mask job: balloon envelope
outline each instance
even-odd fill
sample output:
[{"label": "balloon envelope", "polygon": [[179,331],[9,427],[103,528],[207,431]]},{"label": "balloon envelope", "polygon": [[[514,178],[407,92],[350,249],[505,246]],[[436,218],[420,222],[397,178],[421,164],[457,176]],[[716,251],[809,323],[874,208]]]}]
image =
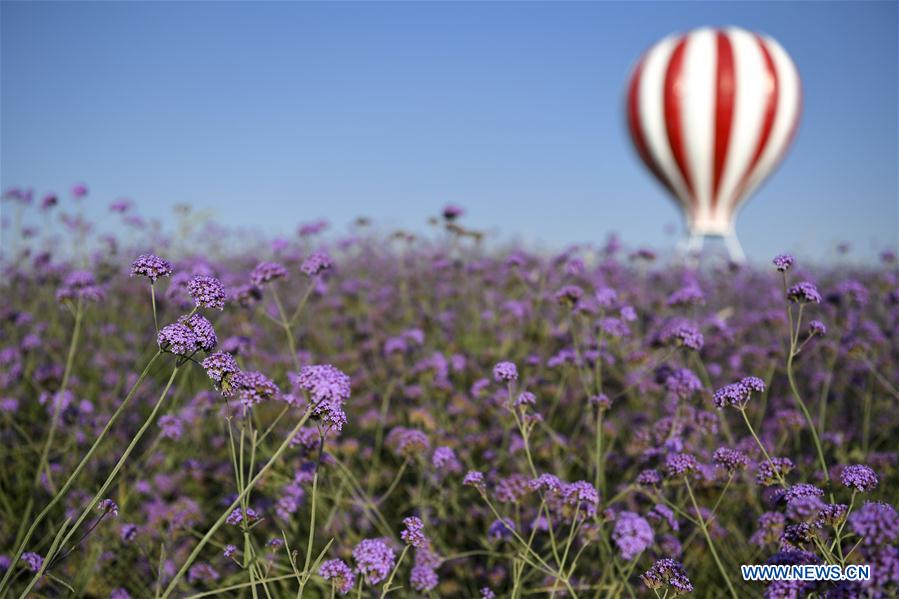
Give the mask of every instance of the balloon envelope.
[{"label": "balloon envelope", "polygon": [[721,29],[704,28],[667,37],[650,48],[639,61],[630,78],[627,101],[627,116],[632,140],[643,162],[682,207],[691,233],[703,235],[730,235],[733,231],[735,217],[741,204],[774,169],[783,157],[796,129],[801,107],[801,87],[797,69],[786,51],[770,37],[732,27]]}]

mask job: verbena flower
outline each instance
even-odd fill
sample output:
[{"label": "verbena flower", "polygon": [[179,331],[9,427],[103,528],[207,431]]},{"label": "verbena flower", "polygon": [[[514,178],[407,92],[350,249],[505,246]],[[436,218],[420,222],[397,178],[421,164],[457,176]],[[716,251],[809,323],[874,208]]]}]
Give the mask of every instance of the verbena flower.
[{"label": "verbena flower", "polygon": [[701,350],[704,344],[704,338],[696,326],[690,323],[682,321],[675,321],[664,328],[660,335],[660,342],[678,347],[683,347],[697,351]]},{"label": "verbena flower", "polygon": [[629,561],[635,558],[652,545],[654,536],[651,526],[644,518],[633,512],[625,511],[617,514],[612,536],[621,557],[624,561]]},{"label": "verbena flower", "polygon": [[79,299],[92,302],[98,302],[104,299],[105,293],[101,287],[97,285],[96,281],[93,274],[87,271],[73,271],[66,276],[63,283],[58,289],[56,293],[56,299],[59,303]]},{"label": "verbena flower", "polygon": [[21,560],[30,571],[38,572],[43,564],[43,557],[35,552],[24,552],[21,556]]},{"label": "verbena flower", "polygon": [[256,371],[241,371],[234,374],[231,378],[231,383],[241,402],[247,407],[251,407],[264,401],[276,398],[280,395],[280,391],[276,385],[266,376]]},{"label": "verbena flower", "polygon": [[97,505],[97,509],[105,515],[109,515],[113,517],[117,517],[119,512],[118,505],[111,499],[106,498],[100,501]]},{"label": "verbena flower", "polygon": [[250,275],[251,282],[256,286],[260,286],[275,280],[283,278],[287,276],[287,270],[283,265],[272,262],[262,262],[254,268]]},{"label": "verbena flower", "polygon": [[827,331],[826,325],[822,322],[818,320],[813,320],[809,322],[809,334],[812,336],[822,336],[826,335]]},{"label": "verbena flower", "polygon": [[234,509],[226,519],[226,523],[230,525],[237,526],[244,522],[244,518],[246,517],[246,522],[250,524],[258,520],[259,517],[257,513],[253,508],[247,507],[245,514],[242,508],[239,507]]},{"label": "verbena flower", "polygon": [[886,503],[880,502],[866,502],[862,507],[852,513],[849,517],[849,525],[852,531],[861,538],[861,542],[866,545],[880,545],[899,541],[899,515],[894,507]]},{"label": "verbena flower", "polygon": [[426,434],[418,430],[401,427],[394,427],[387,436],[385,443],[395,451],[399,456],[410,459],[425,452],[429,448],[430,444],[429,440]]},{"label": "verbena flower", "polygon": [[758,463],[756,475],[756,481],[760,484],[766,486],[770,486],[776,483],[794,469],[794,464],[789,458],[781,457],[773,457],[771,461],[765,460]]},{"label": "verbena flower", "polygon": [[463,477],[463,485],[475,487],[477,489],[482,492],[485,490],[486,486],[483,472],[471,470]]},{"label": "verbena flower", "polygon": [[421,592],[427,592],[433,590],[439,582],[438,575],[434,569],[425,564],[415,564],[410,573],[410,584],[414,590]]},{"label": "verbena flower", "polygon": [[161,329],[157,335],[157,342],[160,349],[178,356],[190,356],[200,349],[198,338],[191,328],[180,322],[167,325]]},{"label": "verbena flower", "polygon": [[575,285],[566,285],[559,289],[555,294],[555,298],[559,303],[571,305],[575,304],[583,297],[583,289]]},{"label": "verbena flower", "polygon": [[213,382],[215,386],[221,390],[223,394],[227,396],[232,393],[231,377],[239,371],[237,363],[232,355],[224,352],[218,352],[204,358],[202,365],[206,371],[207,375]]},{"label": "verbena flower", "polygon": [[304,366],[296,379],[296,384],[309,393],[311,402],[313,406],[312,413],[323,420],[330,427],[337,431],[341,431],[347,420],[342,404],[351,396],[351,381],[349,376],[330,364]]},{"label": "verbena flower", "polygon": [[787,297],[791,302],[798,303],[820,303],[822,299],[820,294],[815,285],[809,282],[800,282],[789,288],[787,292]]},{"label": "verbena flower", "polygon": [[765,391],[766,387],[764,381],[756,377],[745,377],[738,382],[727,385],[718,390],[714,394],[714,403],[718,408],[722,408],[728,405],[743,409],[753,393],[761,393]]},{"label": "verbena flower", "polygon": [[860,492],[867,492],[876,488],[878,484],[879,480],[877,475],[870,467],[859,464],[846,466],[841,472],[840,479],[843,485]]},{"label": "verbena flower", "polygon": [[667,455],[665,463],[665,467],[667,475],[672,478],[682,476],[690,473],[694,471],[699,467],[696,459],[693,455],[681,453],[674,453]]},{"label": "verbena flower", "polygon": [[353,550],[352,555],[357,565],[356,569],[368,585],[376,585],[387,577],[394,566],[395,556],[394,550],[390,547],[385,539],[363,539]]},{"label": "verbena flower", "polygon": [[319,569],[319,575],[326,580],[331,581],[338,593],[345,594],[349,592],[353,589],[355,582],[355,574],[345,562],[339,559],[331,559],[322,563]]},{"label": "verbena flower", "polygon": [[223,310],[226,298],[226,293],[223,284],[217,279],[213,277],[200,275],[195,277],[188,282],[187,287],[187,292],[194,301],[196,306],[213,309]]},{"label": "verbena flower", "polygon": [[785,272],[789,270],[793,265],[795,261],[794,256],[787,254],[780,254],[775,257],[772,261],[778,271]]},{"label": "verbena flower", "polygon": [[732,474],[738,471],[746,469],[749,462],[748,456],[742,451],[725,447],[721,447],[714,452],[713,457],[715,464],[725,469],[728,473]]},{"label": "verbena flower", "polygon": [[167,277],[172,275],[173,271],[172,264],[168,261],[155,255],[149,254],[143,254],[133,261],[131,268],[130,276],[141,276],[149,278],[151,283],[155,283],[160,277]]},{"label": "verbena flower", "polygon": [[657,590],[668,587],[675,595],[692,592],[693,586],[688,578],[685,570],[682,564],[670,558],[663,558],[655,562],[652,567],[641,576],[641,578],[645,585],[651,589]]},{"label": "verbena flower", "polygon": [[445,446],[440,446],[435,449],[431,461],[432,465],[437,471],[456,472],[461,471],[461,465],[452,448]]},{"label": "verbena flower", "polygon": [[305,259],[301,266],[301,271],[308,276],[312,277],[332,268],[333,263],[329,255],[321,251],[317,251],[312,253],[309,257]]},{"label": "verbena flower", "polygon": [[506,361],[497,363],[494,367],[493,372],[494,379],[498,382],[508,382],[518,380],[518,373],[516,365],[511,362]]},{"label": "verbena flower", "polygon": [[403,519],[404,529],[400,535],[402,540],[407,544],[417,548],[423,547],[427,541],[423,531],[424,527],[423,523],[420,518],[414,516]]},{"label": "verbena flower", "polygon": [[196,343],[198,348],[206,352],[214,350],[218,343],[215,331],[210,321],[203,316],[195,313],[189,316],[183,316],[178,318],[178,323],[185,325],[193,332],[196,338]]}]

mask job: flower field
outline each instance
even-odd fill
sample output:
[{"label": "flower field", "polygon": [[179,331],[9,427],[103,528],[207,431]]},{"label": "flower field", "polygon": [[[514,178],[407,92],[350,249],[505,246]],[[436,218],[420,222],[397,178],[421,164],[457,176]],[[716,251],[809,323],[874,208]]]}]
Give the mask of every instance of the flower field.
[{"label": "flower field", "polygon": [[[251,237],[206,223],[185,207],[178,231],[166,232],[143,221],[129,202],[113,203],[103,225],[78,216],[90,192],[77,185],[67,197],[34,198],[23,189],[6,192],[0,340],[0,597],[182,598],[187,597],[677,597],[899,597],[899,282],[893,253],[868,266],[811,263],[783,254],[757,266],[718,265],[692,270],[650,250],[625,248],[617,240],[548,254],[494,244],[466,226],[462,209],[449,205],[433,222],[430,236],[379,231],[361,219],[342,234],[315,220],[284,240]],[[870,564],[867,582],[743,581],[741,564]]]}]

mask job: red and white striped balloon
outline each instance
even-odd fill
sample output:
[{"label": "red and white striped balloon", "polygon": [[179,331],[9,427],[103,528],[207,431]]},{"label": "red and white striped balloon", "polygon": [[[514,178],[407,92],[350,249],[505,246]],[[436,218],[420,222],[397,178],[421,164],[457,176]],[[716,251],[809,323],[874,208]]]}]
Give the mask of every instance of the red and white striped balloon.
[{"label": "red and white striped balloon", "polygon": [[797,69],[786,51],[770,37],[735,28],[716,29],[704,28],[670,36],[651,47],[642,58],[631,76],[627,102],[628,121],[633,142],[646,166],[677,200],[684,210],[690,232],[696,235],[732,235],[737,211],[741,204],[772,171],[784,155],[796,129],[801,109],[801,87]]}]

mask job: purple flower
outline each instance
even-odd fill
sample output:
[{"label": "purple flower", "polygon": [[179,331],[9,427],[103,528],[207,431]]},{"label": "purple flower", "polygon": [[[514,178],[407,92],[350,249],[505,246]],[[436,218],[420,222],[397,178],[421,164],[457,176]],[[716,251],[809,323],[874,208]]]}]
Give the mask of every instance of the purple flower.
[{"label": "purple flower", "polygon": [[56,291],[56,300],[60,302],[78,299],[97,302],[102,301],[105,296],[103,289],[97,285],[93,274],[87,271],[73,271],[67,275],[62,286]]},{"label": "purple flower", "polygon": [[756,377],[745,377],[738,382],[730,384],[723,387],[714,393],[714,403],[718,408],[722,408],[728,405],[736,407],[741,409],[745,407],[753,392],[760,393],[765,391],[766,387],[764,381]]},{"label": "purple flower", "polygon": [[433,590],[437,585],[439,581],[438,575],[433,568],[426,564],[415,564],[410,573],[410,584],[414,590],[421,592],[425,592]]},{"label": "purple flower", "polygon": [[276,385],[266,376],[256,371],[241,371],[234,374],[231,378],[231,384],[236,391],[241,402],[248,408],[267,400],[274,399],[280,395],[280,391]]},{"label": "purple flower", "polygon": [[669,394],[674,397],[683,400],[689,399],[693,394],[702,390],[702,384],[696,375],[690,369],[682,368],[674,371],[666,378],[665,383],[666,388]]},{"label": "purple flower", "polygon": [[693,455],[681,453],[673,453],[666,456],[665,467],[667,476],[671,478],[682,476],[694,471],[699,467],[696,459]]},{"label": "purple flower", "polygon": [[195,277],[188,282],[187,287],[187,292],[194,301],[197,307],[202,307],[214,309],[223,310],[226,297],[226,293],[223,284],[217,279],[213,277],[200,275]]},{"label": "purple flower", "polygon": [[579,513],[591,519],[596,514],[596,510],[599,500],[598,494],[594,486],[583,480],[563,485],[560,491],[560,497],[562,504],[568,508],[567,513]]},{"label": "purple flower", "polygon": [[192,355],[199,350],[199,343],[196,335],[191,328],[180,322],[167,325],[161,329],[157,335],[157,340],[160,350],[168,352],[178,356],[188,356]]},{"label": "purple flower", "polygon": [[452,204],[448,204],[443,207],[442,213],[444,218],[449,221],[453,221],[464,213],[464,209],[458,205]]},{"label": "purple flower", "polygon": [[155,255],[149,254],[142,254],[132,264],[130,276],[143,276],[149,278],[154,285],[158,278],[163,277],[171,276],[173,272],[172,264],[168,261]]},{"label": "purple flower", "polygon": [[772,261],[778,271],[782,272],[786,272],[791,268],[795,261],[794,256],[787,254],[780,254],[775,257]]},{"label": "purple flower", "polygon": [[482,492],[485,490],[486,486],[483,473],[479,471],[471,470],[463,477],[463,485],[475,487],[477,489]]},{"label": "purple flower", "polygon": [[[238,507],[233,510],[226,520],[227,524],[235,526],[240,525],[244,520],[244,513],[242,508]],[[258,520],[258,514],[253,508],[247,507],[246,510],[246,522],[250,524]]]},{"label": "purple flower", "polygon": [[639,473],[636,479],[637,484],[644,487],[658,487],[662,481],[662,476],[658,471],[651,469],[646,469]]},{"label": "purple flower", "polygon": [[88,195],[89,190],[86,184],[82,183],[75,183],[71,188],[71,193],[74,198],[80,199]]},{"label": "purple flower", "polygon": [[321,251],[317,251],[312,253],[309,257],[305,259],[301,266],[301,271],[311,277],[316,276],[329,269],[334,265],[329,255]]},{"label": "purple flower", "polygon": [[43,557],[35,552],[26,552],[21,555],[21,560],[26,566],[30,571],[36,572],[40,569],[43,563]]},{"label": "purple flower", "polygon": [[510,382],[518,379],[518,372],[515,364],[511,362],[506,361],[497,363],[494,367],[493,372],[494,379],[498,382]]},{"label": "purple flower", "polygon": [[766,460],[759,463],[757,467],[756,480],[759,484],[766,486],[770,486],[778,482],[794,469],[794,464],[789,458],[781,457],[773,457],[770,462]]},{"label": "purple flower", "polygon": [[354,548],[352,553],[357,566],[357,572],[362,575],[366,583],[370,585],[376,585],[387,577],[393,567],[395,559],[394,551],[387,543],[385,539],[364,539]]},{"label": "purple flower", "polygon": [[250,275],[251,282],[256,286],[260,286],[270,282],[287,276],[287,271],[285,267],[280,264],[272,262],[262,262],[254,268]]},{"label": "purple flower", "polygon": [[825,506],[824,502],[817,496],[801,496],[787,501],[787,516],[792,520],[799,522],[815,520]]},{"label": "purple flower", "polygon": [[625,511],[617,514],[612,536],[622,559],[629,561],[635,558],[652,545],[653,541],[653,532],[649,523],[636,513]]},{"label": "purple flower", "polygon": [[224,352],[218,352],[205,358],[202,363],[203,368],[205,369],[208,377],[212,380],[216,387],[221,389],[226,396],[231,394],[231,376],[239,372],[238,366],[232,355]]},{"label": "purple flower", "polygon": [[693,586],[688,578],[685,570],[682,564],[670,558],[664,558],[656,561],[650,569],[641,576],[641,578],[645,585],[651,589],[656,590],[668,587],[676,595],[692,592]]},{"label": "purple flower", "polygon": [[189,316],[183,316],[179,317],[178,322],[189,327],[196,337],[196,343],[199,348],[206,352],[212,351],[217,345],[217,337],[211,322],[203,316],[195,313]]},{"label": "purple flower", "polygon": [[813,320],[809,322],[809,334],[812,336],[822,336],[826,335],[827,331],[826,325],[822,322],[818,320]]},{"label": "purple flower", "polygon": [[417,548],[425,547],[426,539],[423,530],[424,526],[420,518],[414,516],[403,519],[404,529],[400,535],[402,540],[407,544]]},{"label": "purple flower", "polygon": [[117,517],[119,508],[117,504],[111,499],[106,498],[100,501],[97,505],[97,509],[105,515],[108,514],[113,517]]},{"label": "purple flower", "polygon": [[789,288],[787,292],[787,297],[791,302],[798,303],[820,303],[822,299],[820,294],[815,285],[809,282],[800,282]]},{"label": "purple flower", "polygon": [[684,347],[698,351],[701,350],[704,344],[704,337],[695,326],[687,322],[681,321],[676,321],[665,328],[660,335],[659,339],[663,343],[673,345],[677,347]]},{"label": "purple flower", "polygon": [[783,495],[783,500],[788,502],[801,497],[822,497],[824,493],[821,489],[813,485],[805,483],[801,483],[793,486],[786,490]]},{"label": "purple flower", "polygon": [[721,447],[714,452],[713,457],[715,464],[725,469],[728,473],[732,474],[747,467],[749,460],[747,455],[741,451],[725,447]]},{"label": "purple flower", "polygon": [[676,291],[669,296],[666,302],[668,306],[676,307],[697,306],[702,306],[705,302],[705,296],[701,289],[695,284],[690,284]]},{"label": "purple flower", "polygon": [[765,512],[758,518],[756,530],[750,538],[750,542],[755,545],[761,547],[777,543],[780,539],[783,533],[785,525],[785,516],[778,512]]},{"label": "purple flower", "polygon": [[128,523],[121,526],[119,530],[119,536],[123,542],[129,542],[133,541],[136,537],[139,531],[138,526],[132,523]]},{"label": "purple flower", "polygon": [[862,539],[862,543],[866,545],[879,545],[889,543],[895,543],[899,538],[899,515],[891,505],[880,502],[866,502],[860,509],[852,513],[849,517],[849,524],[852,531]]},{"label": "purple flower", "polygon": [[577,303],[583,296],[583,289],[575,285],[566,285],[558,290],[555,294],[555,298],[559,303],[572,305]]},{"label": "purple flower", "polygon": [[519,394],[515,401],[513,403],[514,407],[518,407],[536,404],[536,397],[534,393],[528,391],[524,391]]},{"label": "purple flower", "polygon": [[223,551],[224,557],[229,558],[236,554],[237,550],[236,546],[232,544],[227,544]]},{"label": "purple flower", "polygon": [[860,492],[869,492],[877,487],[879,480],[875,472],[869,466],[858,464],[845,466],[841,473],[840,478],[843,485]]},{"label": "purple flower", "polygon": [[429,440],[426,434],[418,430],[401,427],[396,427],[391,430],[384,442],[395,451],[400,456],[406,458],[412,458],[424,452],[429,448],[430,444]]},{"label": "purple flower", "polygon": [[163,415],[165,416],[160,417],[158,423],[163,437],[175,440],[179,439],[183,433],[183,422],[176,416],[169,414]]},{"label": "purple flower", "polygon": [[297,385],[309,393],[311,402],[313,406],[312,413],[323,420],[331,428],[340,431],[347,420],[342,404],[351,396],[351,381],[349,376],[330,364],[304,366],[296,379]]},{"label": "purple flower", "polygon": [[452,448],[445,446],[435,448],[431,462],[433,467],[438,471],[457,472],[461,469],[461,465],[458,460]]},{"label": "purple flower", "polygon": [[353,589],[355,582],[355,575],[348,565],[342,560],[338,559],[331,559],[322,563],[319,569],[319,575],[326,580],[330,580],[339,594],[345,594]]}]

